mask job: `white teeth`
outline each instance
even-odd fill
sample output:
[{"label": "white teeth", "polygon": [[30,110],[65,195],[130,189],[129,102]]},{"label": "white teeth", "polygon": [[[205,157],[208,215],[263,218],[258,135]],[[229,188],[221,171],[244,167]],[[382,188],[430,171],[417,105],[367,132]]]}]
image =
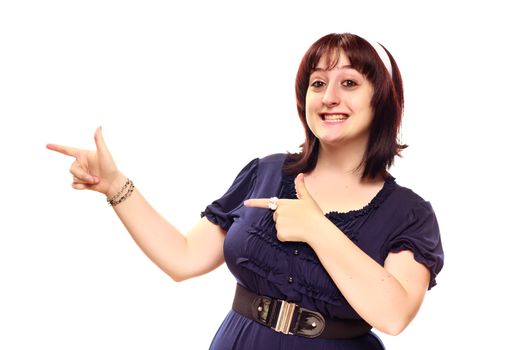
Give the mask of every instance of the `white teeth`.
[{"label": "white teeth", "polygon": [[347,119],[348,117],[347,115],[339,114],[334,114],[330,115],[323,115],[323,119],[325,120],[332,121],[342,121]]}]

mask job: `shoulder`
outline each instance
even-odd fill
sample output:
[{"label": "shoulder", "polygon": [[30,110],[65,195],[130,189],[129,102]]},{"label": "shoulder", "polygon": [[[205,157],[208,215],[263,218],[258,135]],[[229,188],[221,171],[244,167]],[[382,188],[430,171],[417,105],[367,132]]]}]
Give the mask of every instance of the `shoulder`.
[{"label": "shoulder", "polygon": [[287,155],[283,153],[273,154],[260,158],[256,158],[251,162],[255,162],[254,168],[256,167],[253,178],[254,184],[254,191],[253,196],[258,197],[269,197],[278,195],[282,180],[282,168]]},{"label": "shoulder", "polygon": [[258,159],[260,165],[265,165],[269,166],[274,165],[282,165],[286,158],[287,158],[287,154],[283,153],[277,153],[275,154],[268,155],[266,156]]},{"label": "shoulder", "polygon": [[425,199],[409,187],[402,186],[394,182],[394,187],[392,192],[387,199],[388,205],[396,209],[397,213],[402,212],[407,213],[416,210],[421,210],[430,212],[434,213],[430,202]]},{"label": "shoulder", "polygon": [[252,173],[255,174],[263,172],[276,172],[280,173],[284,162],[288,154],[280,153],[277,154],[273,154],[260,158],[254,158],[244,165],[244,166],[240,172],[240,174]]},{"label": "shoulder", "polygon": [[284,153],[277,153],[275,154],[268,155],[261,158],[256,158],[259,173],[277,173],[281,174],[283,165],[288,155]]},{"label": "shoulder", "polygon": [[415,204],[427,201],[423,198],[413,190],[410,188],[403,186],[400,185],[396,183],[396,187],[392,194],[393,196],[396,200],[404,202],[408,204]]},{"label": "shoulder", "polygon": [[276,154],[272,154],[261,158],[254,158],[244,165],[244,167],[241,171],[241,173],[251,172],[256,173],[262,171],[260,170],[267,171],[276,171],[281,169],[284,162],[288,154],[280,153]]}]

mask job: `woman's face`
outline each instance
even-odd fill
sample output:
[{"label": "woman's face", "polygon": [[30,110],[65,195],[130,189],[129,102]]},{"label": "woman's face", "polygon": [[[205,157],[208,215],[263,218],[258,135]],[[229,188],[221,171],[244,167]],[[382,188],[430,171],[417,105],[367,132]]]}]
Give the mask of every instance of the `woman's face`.
[{"label": "woman's face", "polygon": [[326,54],[321,59],[319,63],[310,76],[308,89],[306,95],[306,102],[305,107],[307,124],[315,136],[320,140],[321,144],[335,145],[358,141],[367,142],[369,131],[373,116],[373,110],[371,106],[371,101],[373,94],[373,85],[360,73],[351,67],[347,56],[342,52],[338,52],[339,58],[335,67],[328,70],[332,57]]}]

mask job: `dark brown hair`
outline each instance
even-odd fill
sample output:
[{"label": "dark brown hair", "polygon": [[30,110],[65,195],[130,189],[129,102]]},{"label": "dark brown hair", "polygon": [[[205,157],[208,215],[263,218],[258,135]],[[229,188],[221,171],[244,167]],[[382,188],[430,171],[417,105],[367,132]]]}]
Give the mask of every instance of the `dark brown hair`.
[{"label": "dark brown hair", "polygon": [[[395,156],[400,156],[400,151],[408,146],[398,143],[398,134],[401,124],[403,109],[403,92],[402,79],[397,64],[386,48],[392,67],[392,77],[376,51],[364,38],[348,33],[341,34],[329,34],[316,41],[304,55],[299,67],[295,84],[297,110],[306,135],[305,142],[301,145],[302,151],[297,154],[289,154],[290,160],[286,165],[284,169],[286,173],[291,174],[302,172],[308,172],[314,169],[317,162],[319,147],[319,141],[309,128],[306,121],[305,106],[306,95],[309,85],[310,76],[313,70],[318,64],[323,55],[327,54],[337,60],[338,55],[333,54],[341,50],[347,55],[352,67],[364,75],[367,80],[371,82],[374,91],[371,103],[374,113],[371,125],[367,148],[363,159],[360,168],[364,166],[362,178],[373,178],[379,175],[384,175],[386,171],[393,163]],[[336,65],[338,61],[330,63],[329,69]]]}]

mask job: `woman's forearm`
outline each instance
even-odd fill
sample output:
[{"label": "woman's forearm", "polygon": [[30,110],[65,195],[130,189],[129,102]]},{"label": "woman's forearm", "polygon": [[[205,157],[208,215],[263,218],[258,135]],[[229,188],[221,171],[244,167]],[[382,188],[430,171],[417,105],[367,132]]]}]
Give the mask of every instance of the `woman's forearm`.
[{"label": "woman's forearm", "polygon": [[323,265],[345,298],[358,314],[375,328],[385,333],[392,334],[397,334],[402,331],[411,320],[417,311],[420,301],[414,299],[399,281],[388,271],[365,253],[357,246],[333,224],[328,219],[324,218],[317,225],[317,232],[322,232],[322,237],[315,236],[307,242],[314,250]]},{"label": "woman's forearm", "polygon": [[[155,264],[176,281],[180,281],[206,272],[218,266],[222,261],[222,234],[210,232],[218,228],[206,221],[202,221],[189,233],[188,237],[184,235],[153,208],[146,200],[136,187],[132,193],[126,200],[113,207],[116,213],[134,240],[141,249]],[[115,183],[120,184],[109,191],[109,197],[113,194],[118,192],[120,187],[127,181],[123,175],[119,175],[119,179]],[[209,235],[208,240],[205,245],[201,234],[205,230]]]}]

